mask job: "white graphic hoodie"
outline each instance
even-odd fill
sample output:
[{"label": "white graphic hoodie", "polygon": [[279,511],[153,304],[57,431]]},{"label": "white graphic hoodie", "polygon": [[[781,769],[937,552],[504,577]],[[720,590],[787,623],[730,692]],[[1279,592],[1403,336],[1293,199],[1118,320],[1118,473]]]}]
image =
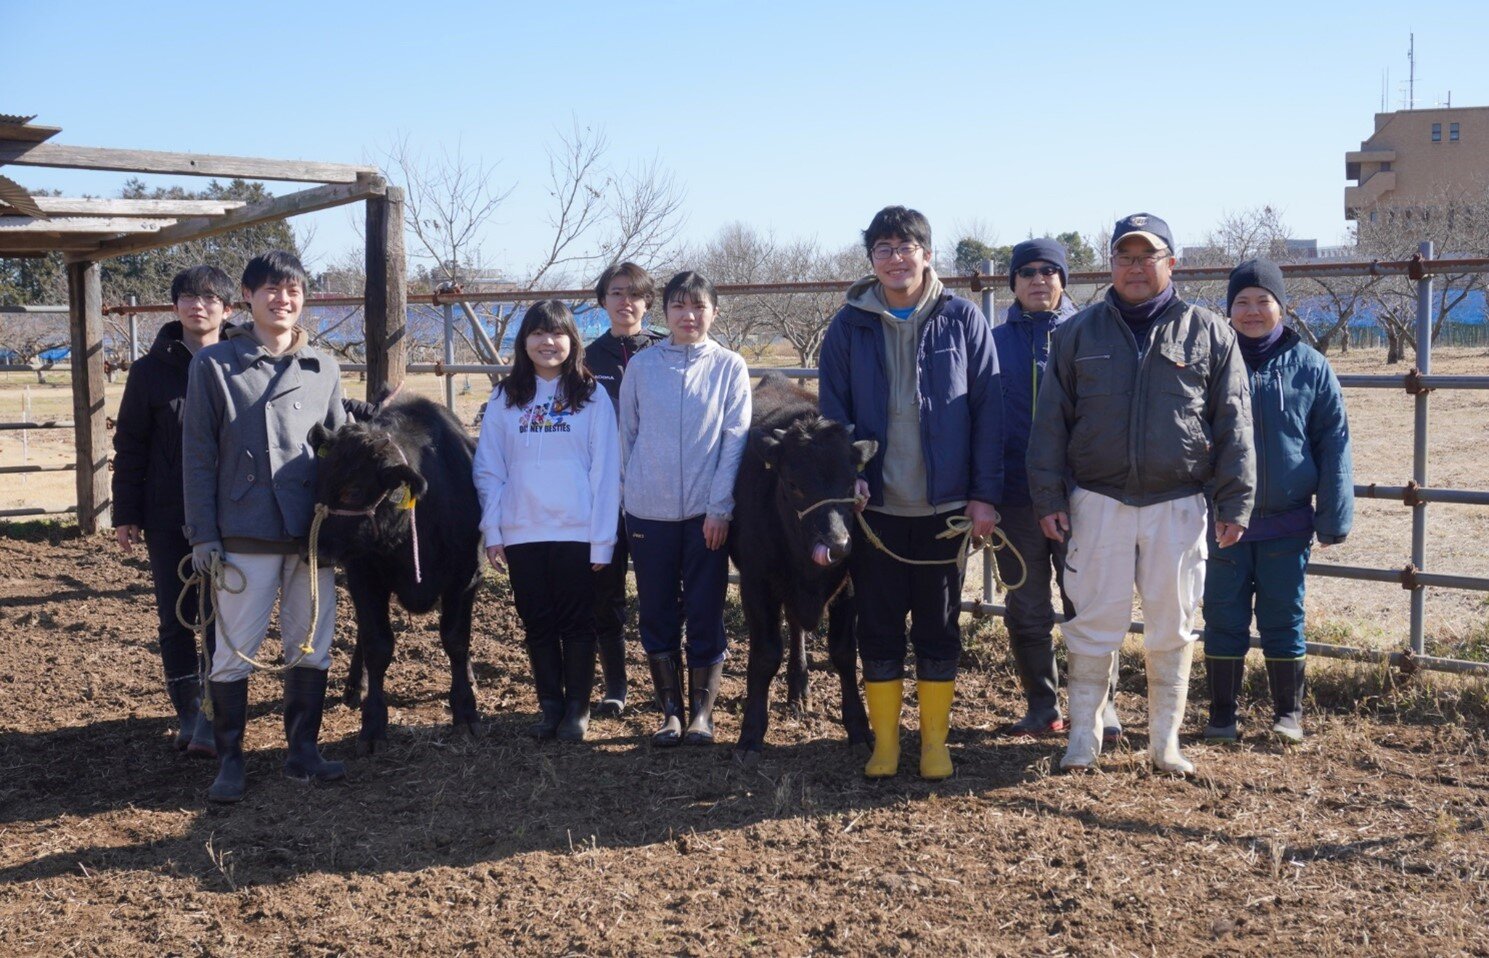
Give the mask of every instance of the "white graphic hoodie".
[{"label": "white graphic hoodie", "polygon": [[587,403],[577,413],[557,394],[559,380],[537,379],[534,399],[525,406],[509,407],[501,385],[492,391],[482,423],[473,464],[473,474],[482,509],[480,525],[486,547],[534,542],[573,541],[590,543],[590,562],[598,564],[611,562],[617,532],[615,518],[620,508],[619,449],[615,410],[605,390],[597,386]]}]

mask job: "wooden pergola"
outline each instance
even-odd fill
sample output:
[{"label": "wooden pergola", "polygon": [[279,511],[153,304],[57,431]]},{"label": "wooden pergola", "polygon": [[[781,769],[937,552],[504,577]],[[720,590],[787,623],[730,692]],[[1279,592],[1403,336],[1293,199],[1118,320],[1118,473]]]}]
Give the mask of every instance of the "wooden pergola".
[{"label": "wooden pergola", "polygon": [[366,272],[365,307],[368,397],[402,381],[405,372],[406,270],[403,240],[403,192],[388,185],[373,166],[65,145],[51,142],[61,128],[32,124],[33,117],[0,115],[0,166],[23,166],[314,183],[318,185],[257,203],[202,200],[95,199],[34,196],[0,173],[0,257],[41,257],[57,251],[65,255],[68,286],[79,527],[89,534],[112,523],[105,408],[104,329],[100,263],[113,257],[196,240],[240,228],[357,202],[366,203]]}]

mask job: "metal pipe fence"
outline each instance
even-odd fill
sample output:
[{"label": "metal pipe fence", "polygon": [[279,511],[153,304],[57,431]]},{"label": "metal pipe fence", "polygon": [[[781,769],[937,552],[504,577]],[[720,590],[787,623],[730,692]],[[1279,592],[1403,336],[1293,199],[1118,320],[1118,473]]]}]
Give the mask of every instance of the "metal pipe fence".
[{"label": "metal pipe fence", "polygon": [[[1411,260],[1362,263],[1333,262],[1284,265],[1284,274],[1297,277],[1406,276],[1416,284],[1415,338],[1419,366],[1404,374],[1339,376],[1344,388],[1403,390],[1414,398],[1412,477],[1406,486],[1355,485],[1357,497],[1398,500],[1412,510],[1411,562],[1403,569],[1382,569],[1309,562],[1308,575],[1397,584],[1410,593],[1409,651],[1376,651],[1326,643],[1307,643],[1310,654],[1417,669],[1489,675],[1489,664],[1424,655],[1425,588],[1436,587],[1489,592],[1489,579],[1424,570],[1428,504],[1489,505],[1489,491],[1431,488],[1428,483],[1429,395],[1436,390],[1489,390],[1489,376],[1432,376],[1433,276],[1489,272],[1489,258],[1432,259],[1432,246],[1425,243]],[[590,289],[559,290],[445,291],[407,296],[408,304],[443,307],[443,361],[407,364],[407,374],[436,374],[445,378],[444,401],[453,408],[455,400],[453,376],[460,374],[505,375],[510,365],[455,362],[454,310],[458,306],[471,315],[470,303],[527,303],[544,297],[587,301],[593,295]],[[947,286],[979,294],[984,314],[997,324],[996,289],[1007,289],[1007,276],[994,273],[992,262],[984,262],[982,273],[942,279]],[[836,292],[846,289],[847,282],[719,285],[721,295],[746,295]],[[1005,608],[994,603],[995,588],[991,550],[984,550],[980,598],[963,602],[963,610],[976,615],[1005,615]],[[1175,281],[1222,282],[1229,276],[1228,267],[1182,267],[1173,271]],[[772,372],[800,380],[816,379],[817,369],[798,367],[750,367],[753,378]],[[107,307],[104,312],[131,315],[170,311],[170,304],[131,304]],[[309,298],[310,305],[362,306],[363,297],[325,296]],[[1110,279],[1105,272],[1070,273],[1070,286],[1104,284]],[[66,428],[71,422],[0,423],[0,428]],[[0,516],[49,514],[41,510],[7,510]],[[366,363],[343,363],[343,371],[366,372]],[[0,371],[35,371],[27,365],[0,365]],[[1132,622],[1131,631],[1141,634],[1142,622]],[[137,356],[138,342],[131,342],[129,353]]]}]

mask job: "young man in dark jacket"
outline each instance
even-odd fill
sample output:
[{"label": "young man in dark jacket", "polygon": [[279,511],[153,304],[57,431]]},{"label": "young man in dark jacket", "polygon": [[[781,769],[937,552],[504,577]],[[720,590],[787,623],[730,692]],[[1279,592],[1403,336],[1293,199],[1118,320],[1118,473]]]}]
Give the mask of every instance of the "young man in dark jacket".
[{"label": "young man in dark jacket", "polygon": [[1250,519],[1256,478],[1245,370],[1230,325],[1215,313],[1182,301],[1173,284],[1174,244],[1165,221],[1141,212],[1118,220],[1111,239],[1112,285],[1105,299],[1077,313],[1057,330],[1039,394],[1027,462],[1031,494],[1046,537],[1068,543],[1064,587],[1076,614],[1062,629],[1068,650],[1070,733],[1062,768],[1085,770],[1096,763],[1103,742],[1098,726],[1107,697],[1110,669],[1129,627],[1134,585],[1142,601],[1149,705],[1150,762],[1161,771],[1189,775],[1195,770],[1179,749],[1178,732],[1184,711],[1204,580],[1208,515],[1206,488],[1213,491],[1216,539],[1223,548],[1237,541]]},{"label": "young man in dark jacket", "polygon": [[[644,320],[655,299],[655,285],[646,270],[627,261],[607,268],[596,283],[595,296],[610,320],[610,329],[585,346],[585,363],[609,395],[613,406],[618,410],[621,383],[628,363],[637,353],[666,338],[666,333],[648,328]],[[618,534],[611,562],[594,575],[594,610],[597,645],[604,685],[602,700],[595,714],[619,716],[625,706],[627,686],[625,659],[624,628],[627,614],[626,585],[629,550],[623,514],[618,516]]]},{"label": "young man in dark jacket", "polygon": [[1233,742],[1237,739],[1237,701],[1249,649],[1253,607],[1273,699],[1274,734],[1286,744],[1300,743],[1306,652],[1304,633],[1305,572],[1315,536],[1322,548],[1345,541],[1353,519],[1353,476],[1349,428],[1340,386],[1327,360],[1282,323],[1287,296],[1280,267],[1264,259],[1239,263],[1228,279],[1227,308],[1250,379],[1254,438],[1257,456],[1257,492],[1251,522],[1239,541],[1223,548],[1213,543],[1205,585],[1205,662],[1211,696],[1210,720],[1203,733],[1206,740]]},{"label": "young man in dark jacket", "polygon": [[[190,361],[198,350],[217,342],[235,296],[235,286],[225,272],[205,264],[178,272],[170,286],[175,319],[162,326],[148,354],[132,364],[115,423],[112,487],[116,539],[126,554],[143,541],[149,558],[155,593],[160,651],[169,696],[180,722],[174,746],[192,756],[215,757],[210,723],[200,714],[201,689],[196,635],[177,620],[176,605],[182,584],[176,570],[192,549],[182,533],[184,514],[182,495],[182,427]],[[181,606],[195,613],[198,604],[194,589]],[[207,660],[212,654],[212,630],[205,637]]]},{"label": "young man in dark jacket", "polygon": [[921,727],[921,775],[928,779],[946,779],[953,771],[946,740],[961,642],[959,622],[963,570],[957,560],[962,537],[941,538],[954,518],[965,516],[975,537],[991,534],[998,519],[993,504],[1003,497],[1002,410],[997,361],[987,320],[973,303],[946,291],[930,265],[933,254],[930,225],[920,212],[896,206],[880,210],[862,236],[874,275],[854,284],[826,333],[819,356],[820,404],[823,415],[853,428],[855,438],[879,443],[857,492],[868,500],[862,516],[878,541],[856,534],[851,560],[868,711],[877,742],[864,773],[870,777],[893,777],[898,767],[907,613],[915,652]]}]

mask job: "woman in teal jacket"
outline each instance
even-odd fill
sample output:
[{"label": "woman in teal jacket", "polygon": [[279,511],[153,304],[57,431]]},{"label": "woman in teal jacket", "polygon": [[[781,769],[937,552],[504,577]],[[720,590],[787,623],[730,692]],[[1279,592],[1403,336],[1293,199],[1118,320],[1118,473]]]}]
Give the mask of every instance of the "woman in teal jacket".
[{"label": "woman in teal jacket", "polygon": [[1239,264],[1230,274],[1226,306],[1251,378],[1253,431],[1257,456],[1256,502],[1250,525],[1238,543],[1222,550],[1212,541],[1205,582],[1205,658],[1211,696],[1211,713],[1204,735],[1207,740],[1234,742],[1237,738],[1237,697],[1242,681],[1254,608],[1274,704],[1274,732],[1284,743],[1300,743],[1305,662],[1304,619],[1304,575],[1314,538],[1324,547],[1345,541],[1353,518],[1353,480],[1348,424],[1339,384],[1326,359],[1282,323],[1286,292],[1280,268],[1260,258]]}]

